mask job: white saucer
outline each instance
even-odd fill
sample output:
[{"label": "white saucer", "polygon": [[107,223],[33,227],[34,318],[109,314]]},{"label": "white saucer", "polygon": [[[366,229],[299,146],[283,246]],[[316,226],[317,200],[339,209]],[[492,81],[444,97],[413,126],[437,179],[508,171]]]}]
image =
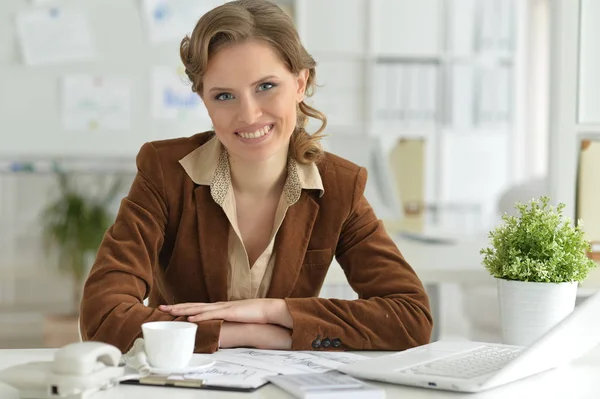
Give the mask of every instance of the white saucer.
[{"label": "white saucer", "polygon": [[166,368],[150,367],[150,372],[153,374],[184,374],[197,372],[207,368],[215,364],[214,360],[200,356],[194,355],[191,361],[186,367],[182,368]]}]

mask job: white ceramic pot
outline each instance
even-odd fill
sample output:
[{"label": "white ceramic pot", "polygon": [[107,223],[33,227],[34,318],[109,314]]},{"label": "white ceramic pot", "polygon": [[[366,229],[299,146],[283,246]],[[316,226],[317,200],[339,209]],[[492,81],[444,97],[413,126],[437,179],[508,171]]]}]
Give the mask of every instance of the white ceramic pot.
[{"label": "white ceramic pot", "polygon": [[577,290],[577,283],[543,283],[514,281],[498,279],[498,290],[502,336],[504,344],[526,346],[534,342],[572,312],[575,306]]}]

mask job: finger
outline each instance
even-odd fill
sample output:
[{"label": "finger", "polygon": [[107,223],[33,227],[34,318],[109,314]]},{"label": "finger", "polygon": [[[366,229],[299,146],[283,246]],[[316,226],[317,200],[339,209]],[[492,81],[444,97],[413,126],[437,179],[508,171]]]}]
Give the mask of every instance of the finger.
[{"label": "finger", "polygon": [[204,304],[201,306],[195,308],[198,309],[202,312],[211,311],[230,308],[232,305],[229,303],[224,302],[226,303],[216,303]]},{"label": "finger", "polygon": [[173,311],[179,312],[187,309],[191,309],[200,307],[206,305],[205,303],[180,303],[182,304],[170,305],[160,305],[159,309],[167,312],[171,312],[173,315]]},{"label": "finger", "polygon": [[181,316],[189,315],[193,315],[204,312],[203,311],[203,306],[194,306],[196,307],[192,307],[177,309],[173,309],[169,311],[172,315]]},{"label": "finger", "polygon": [[218,320],[216,319],[222,320],[227,320],[227,313],[221,310],[213,310],[215,311],[210,311],[195,315],[188,317],[188,321],[193,322],[205,321],[210,320]]},{"label": "finger", "polygon": [[177,315],[181,316],[190,315],[194,315],[204,313],[208,311],[214,311],[227,308],[231,305],[224,303],[216,303],[214,304],[198,304],[195,306],[191,306],[186,308],[178,309],[174,309],[169,312],[173,315]]},{"label": "finger", "polygon": [[204,303],[179,303],[181,304],[167,305],[160,305],[160,308],[163,309],[168,310],[179,309],[183,309],[191,307],[196,306],[202,305]]},{"label": "finger", "polygon": [[193,307],[219,305],[221,306],[230,304],[228,303],[230,302],[208,302],[204,303],[182,303],[174,305],[168,305],[173,309],[183,309]]}]

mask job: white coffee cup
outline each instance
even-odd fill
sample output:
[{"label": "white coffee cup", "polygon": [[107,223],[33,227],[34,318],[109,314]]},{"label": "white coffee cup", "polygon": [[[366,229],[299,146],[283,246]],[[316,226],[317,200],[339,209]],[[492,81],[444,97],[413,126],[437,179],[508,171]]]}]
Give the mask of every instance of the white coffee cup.
[{"label": "white coffee cup", "polygon": [[150,322],[142,324],[142,330],[144,341],[146,354],[149,362],[152,367],[161,368],[183,368],[187,366],[191,360],[194,350],[197,328],[197,324],[189,322],[171,321],[159,322]]}]

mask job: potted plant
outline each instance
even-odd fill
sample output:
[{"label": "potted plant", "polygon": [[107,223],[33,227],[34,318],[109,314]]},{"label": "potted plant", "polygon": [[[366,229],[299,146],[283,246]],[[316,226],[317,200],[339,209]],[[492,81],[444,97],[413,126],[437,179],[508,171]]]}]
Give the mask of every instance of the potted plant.
[{"label": "potted plant", "polygon": [[550,205],[548,196],[532,200],[527,204],[516,203],[519,216],[502,215],[504,223],[492,230],[489,234],[491,247],[482,249],[483,263],[492,276],[497,279],[503,343],[517,345],[527,345],[532,343],[566,316],[574,309],[578,283],[584,280],[596,263],[586,256],[590,245],[579,225],[574,226],[571,220],[563,216],[564,203],[554,207]]},{"label": "potted plant", "polygon": [[[47,205],[43,211],[41,220],[45,247],[48,253],[55,253],[59,268],[63,272],[68,273],[73,280],[74,294],[73,292],[74,312],[78,310],[84,281],[87,276],[91,262],[107,230],[113,222],[114,218],[111,210],[111,206],[121,187],[120,179],[115,179],[108,188],[103,184],[93,187],[86,192],[77,187],[74,176],[55,168],[58,185],[58,195]],[[97,192],[94,196],[93,191]]]},{"label": "potted plant", "polygon": [[99,246],[107,230],[113,222],[111,206],[121,187],[121,179],[115,179],[109,187],[105,184],[88,185],[85,193],[76,183],[76,176],[62,171],[55,166],[55,173],[58,184],[58,195],[49,202],[43,211],[41,217],[44,245],[48,254],[56,255],[59,269],[71,276],[73,287],[73,305],[71,314],[53,315],[46,315],[44,325],[44,346],[49,347],[60,347],[79,340],[78,314],[84,282]]}]

